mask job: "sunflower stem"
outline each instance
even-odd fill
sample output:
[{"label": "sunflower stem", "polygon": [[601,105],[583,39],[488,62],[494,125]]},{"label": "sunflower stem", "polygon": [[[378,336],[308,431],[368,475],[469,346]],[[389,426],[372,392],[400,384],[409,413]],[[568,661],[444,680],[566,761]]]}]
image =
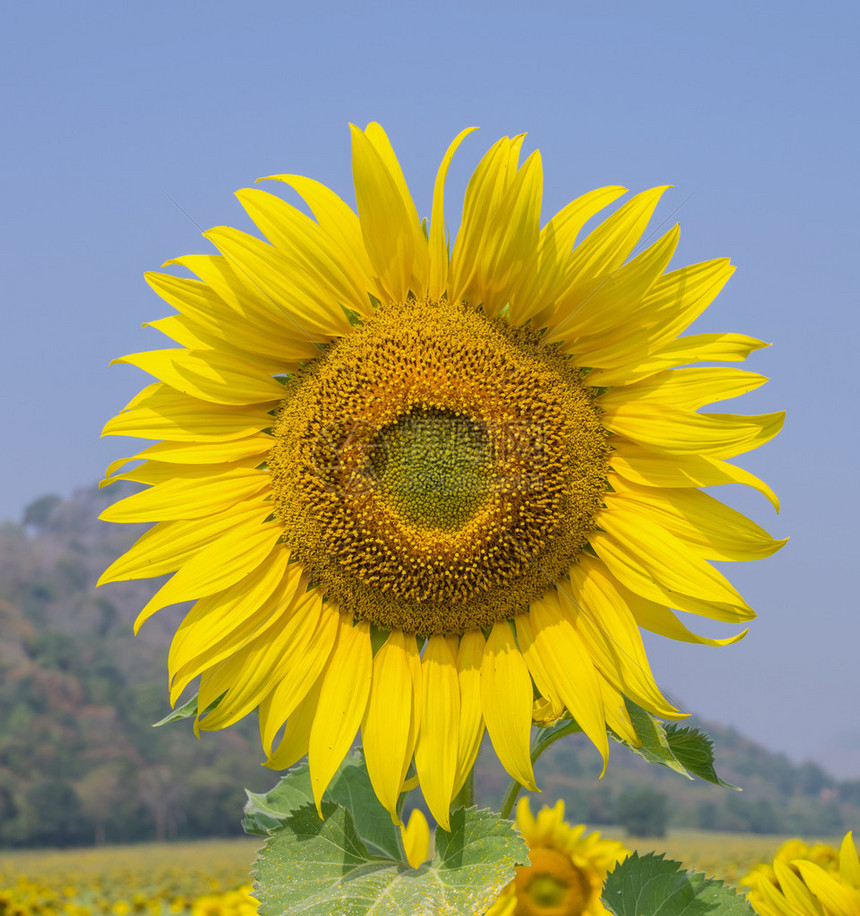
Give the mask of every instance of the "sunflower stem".
[{"label": "sunflower stem", "polygon": [[474,785],[475,781],[474,770],[474,766],[470,771],[462,787],[453,800],[452,807],[456,811],[459,807],[467,808],[475,804],[475,789]]},{"label": "sunflower stem", "polygon": [[[545,750],[560,738],[570,734],[581,732],[581,728],[575,720],[571,720],[569,724],[564,726],[543,730],[543,740],[538,736],[529,755],[533,766]],[[522,786],[518,781],[512,780],[508,787],[503,798],[500,814],[502,818],[509,818]],[[540,737],[541,731],[537,732]]]}]

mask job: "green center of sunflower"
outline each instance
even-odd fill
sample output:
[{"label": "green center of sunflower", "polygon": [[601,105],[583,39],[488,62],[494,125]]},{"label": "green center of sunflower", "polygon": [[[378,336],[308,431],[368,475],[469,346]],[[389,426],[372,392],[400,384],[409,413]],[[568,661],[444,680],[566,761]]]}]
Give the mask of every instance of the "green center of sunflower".
[{"label": "green center of sunflower", "polygon": [[384,501],[405,520],[420,528],[448,531],[460,529],[486,501],[492,479],[492,458],[487,430],[473,419],[437,409],[417,408],[381,430],[370,458],[370,464],[377,477],[378,492]]},{"label": "green center of sunflower", "polygon": [[606,488],[607,442],[593,400],[579,370],[553,347],[543,345],[539,334],[491,320],[463,303],[414,301],[380,308],[372,319],[332,346],[290,381],[273,429],[275,443],[269,456],[274,512],[283,525],[285,545],[339,610],[388,630],[449,635],[489,627],[526,610],[529,603],[565,575],[587,543]]},{"label": "green center of sunflower", "polygon": [[527,887],[527,892],[534,904],[541,908],[557,907],[564,899],[568,887],[551,875],[542,874],[532,878]]}]

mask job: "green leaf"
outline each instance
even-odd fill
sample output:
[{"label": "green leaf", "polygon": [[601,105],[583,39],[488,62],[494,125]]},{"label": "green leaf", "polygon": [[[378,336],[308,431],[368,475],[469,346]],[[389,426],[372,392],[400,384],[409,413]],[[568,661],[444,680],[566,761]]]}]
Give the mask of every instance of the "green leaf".
[{"label": "green leaf", "polygon": [[351,813],[341,806],[329,801],[323,802],[323,821],[311,805],[299,809],[271,834],[253,869],[260,916],[282,916],[286,913],[308,916],[378,916],[384,913],[399,916],[455,916],[484,912],[513,877],[515,865],[526,861],[527,849],[510,824],[491,812],[460,808],[452,817],[452,832],[437,831],[434,861],[415,870],[400,861],[371,855],[359,837]]},{"label": "green leaf", "polygon": [[[152,725],[155,727],[160,727],[166,724],[197,716],[198,700],[198,694],[195,693],[192,697],[178,708],[174,710],[162,719]],[[223,698],[224,693],[209,704],[201,715],[201,719],[206,714],[216,708]]]},{"label": "green leaf", "polygon": [[712,739],[698,727],[680,727],[672,722],[666,729],[666,738],[676,759],[689,771],[702,779],[729,789],[740,791],[739,787],[725,781],[718,776],[714,768],[714,747]]},{"label": "green leaf", "polygon": [[714,746],[712,740],[701,729],[692,727],[681,727],[673,723],[666,726],[654,716],[628,699],[624,700],[635,731],[642,743],[641,747],[634,747],[619,737],[611,733],[613,738],[650,763],[656,763],[667,767],[689,778],[695,776],[720,786],[737,790],[736,786],[721,779],[714,770]]},{"label": "green leaf", "polygon": [[303,763],[290,769],[280,781],[267,793],[255,793],[245,789],[247,800],[245,805],[242,826],[247,833],[265,836],[278,827],[290,814],[313,801],[313,797],[308,764]]},{"label": "green leaf", "polygon": [[603,890],[602,903],[615,916],[754,916],[754,912],[747,901],[732,888],[694,871],[682,872],[680,863],[664,859],[663,855],[648,854],[642,857],[635,852],[608,875]]},{"label": "green leaf", "polygon": [[692,778],[686,769],[676,758],[668,742],[663,724],[654,716],[628,699],[624,700],[636,734],[642,743],[640,747],[634,747],[619,739],[632,751],[650,763],[656,763],[667,767],[683,775],[688,778]]},{"label": "green leaf", "polygon": [[[362,750],[355,750],[346,757],[336,772],[323,798],[331,800],[352,811],[356,828],[362,840],[374,854],[379,853],[399,859],[400,848],[397,828],[392,823],[390,815],[377,798],[368,775]],[[247,799],[242,824],[247,833],[267,836],[295,811],[313,801],[313,796],[308,765],[304,763],[290,769],[277,785],[265,795],[246,791]]]}]

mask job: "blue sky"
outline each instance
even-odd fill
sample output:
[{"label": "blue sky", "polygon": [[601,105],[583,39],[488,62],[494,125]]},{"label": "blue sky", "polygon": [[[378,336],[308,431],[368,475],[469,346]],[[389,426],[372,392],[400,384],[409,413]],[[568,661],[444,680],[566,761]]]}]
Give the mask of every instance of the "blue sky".
[{"label": "blue sky", "polygon": [[132,452],[133,443],[98,438],[101,425],[143,385],[143,375],[128,366],[107,367],[113,357],[167,343],[140,324],[170,312],[147,288],[141,274],[174,256],[208,250],[199,231],[219,223],[248,227],[232,192],[262,175],[288,171],[311,175],[351,199],[348,124],[378,120],[388,129],[422,213],[429,213],[431,181],[448,142],[463,126],[479,124],[450,171],[448,214],[456,222],[458,197],[480,154],[500,135],[526,131],[545,159],[545,217],[593,186],[621,183],[634,190],[673,183],[656,218],[683,227],[675,265],[729,254],[740,269],[696,330],[740,331],[775,343],[748,363],[774,380],[732,407],[742,413],[788,409],[784,434],[740,462],[770,482],[784,501],[780,518],[758,494],[720,493],[791,543],[776,558],[757,564],[734,564],[730,573],[761,616],[742,645],[716,650],[649,641],[656,676],[688,709],[727,723],[796,758],[810,756],[860,778],[860,718],[855,670],[860,627],[854,583],[858,549],[857,427],[858,247],[857,5],[851,3],[677,2],[534,3],[530,8],[505,2],[320,4],[313,9],[288,2],[188,2],[3,4],[0,19],[2,242],[3,263],[0,401],[4,423],[0,460],[0,517],[17,519],[28,502],[47,491],[64,494],[96,480],[109,460]]}]

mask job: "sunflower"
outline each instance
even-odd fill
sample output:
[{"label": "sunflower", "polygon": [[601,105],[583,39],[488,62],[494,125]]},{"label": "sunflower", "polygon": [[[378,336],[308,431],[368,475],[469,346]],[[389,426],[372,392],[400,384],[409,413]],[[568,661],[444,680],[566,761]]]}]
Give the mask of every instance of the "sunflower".
[{"label": "sunflower", "polygon": [[528,798],[521,798],[517,810],[517,825],[529,848],[530,865],[517,867],[515,880],[509,883],[485,916],[609,916],[600,899],[607,872],[630,853],[621,842],[601,839],[598,832],[586,834],[584,824],[573,828],[564,821],[564,802],[560,800],[551,808],[544,806],[536,818],[531,814]]},{"label": "sunflower", "polygon": [[179,345],[121,358],[156,378],[105,427],[104,433],[162,440],[108,468],[106,478],[147,485],[102,513],[107,521],[156,524],[100,578],[103,582],[173,574],[141,611],[136,627],[164,606],[195,599],[170,646],[169,672],[172,703],[199,676],[198,729],[222,729],[256,709],[268,766],[286,769],[307,754],[317,804],[359,729],[374,790],[393,817],[412,762],[431,812],[447,830],[450,804],[473,767],[485,729],[511,777],[535,790],[529,743],[534,708],[543,720],[569,712],[607,760],[607,729],[636,744],[624,697],[665,719],[682,716],[655,685],[638,628],[694,643],[726,643],[692,634],[671,609],[735,623],[755,615],[711,561],[767,557],[783,543],[698,488],[725,483],[750,484],[777,505],[767,485],[725,460],[762,444],[778,433],[783,415],[742,416],[698,412],[699,407],[758,388],[764,377],[731,367],[674,368],[698,361],[740,361],[765,343],[732,333],[677,336],[709,305],[733,271],[724,258],[665,272],[678,240],[677,226],[634,255],[664,188],[637,193],[573,247],[586,222],[625,192],[620,186],[597,189],[571,202],[540,229],[542,170],[538,151],[519,164],[523,136],[499,139],[483,157],[467,186],[459,232],[449,247],[443,208],[446,173],[466,130],[448,148],[436,177],[429,226],[421,222],[389,139],[379,125],[351,129],[357,213],[324,185],[297,175],[271,176],[300,195],[312,215],[259,188],[241,190],[236,196],[267,240],[224,226],[204,233],[220,254],[181,257],[171,262],[197,277],[148,274],[149,285],[178,312],[150,324]]},{"label": "sunflower", "polygon": [[751,888],[748,894],[749,902],[760,916],[857,916],[860,912],[860,860],[850,831],[844,838],[839,851],[822,844],[810,847],[797,840],[792,840],[782,846],[776,855],[773,864],[757,865],[740,883]]}]

